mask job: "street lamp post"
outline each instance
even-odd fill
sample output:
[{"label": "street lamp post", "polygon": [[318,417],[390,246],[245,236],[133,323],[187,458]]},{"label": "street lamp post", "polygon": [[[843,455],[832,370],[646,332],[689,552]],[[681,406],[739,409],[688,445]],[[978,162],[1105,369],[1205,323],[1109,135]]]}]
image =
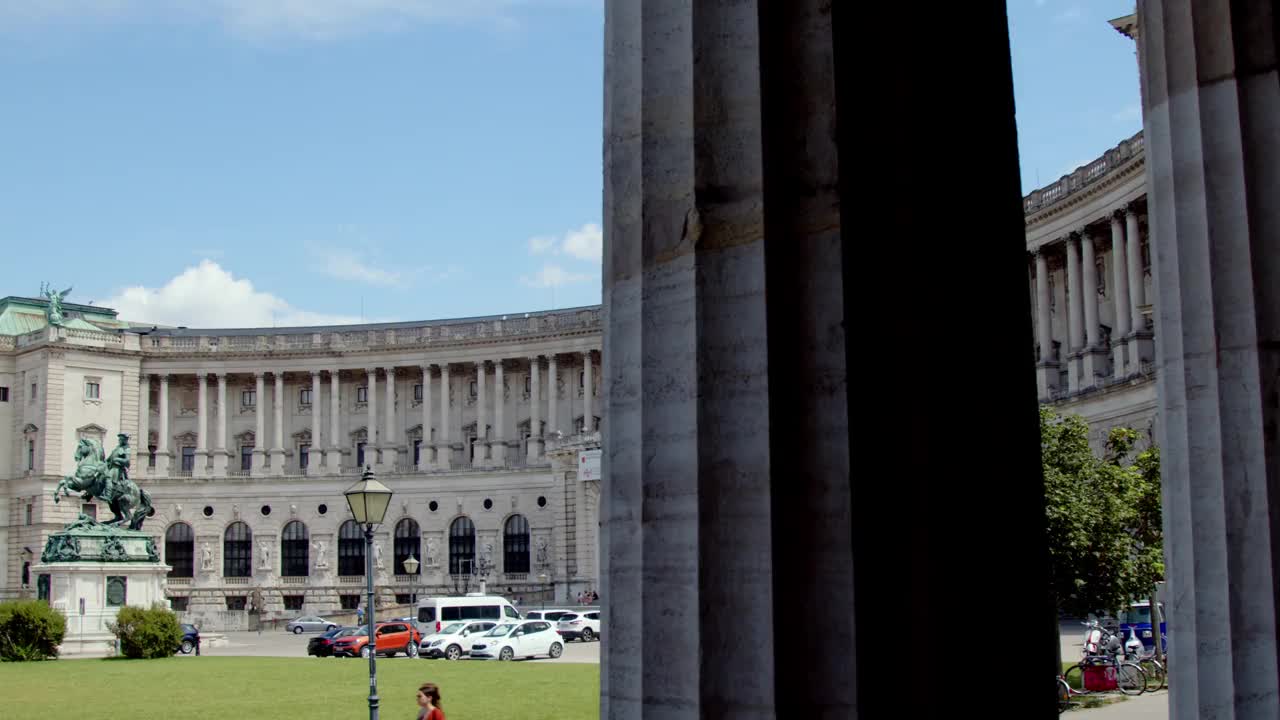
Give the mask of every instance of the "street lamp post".
[{"label": "street lamp post", "polygon": [[367,608],[370,690],[369,699],[369,720],[379,720],[379,700],[376,682],[376,657],[377,651],[375,618],[373,548],[374,527],[382,523],[392,495],[391,490],[376,480],[372,468],[367,466],[360,480],[343,493],[347,501],[356,522],[364,525],[367,592]]},{"label": "street lamp post", "polygon": [[411,587],[411,603],[415,608],[414,613],[416,617],[416,576],[420,563],[411,553],[410,556],[402,562],[403,568],[410,577]]}]

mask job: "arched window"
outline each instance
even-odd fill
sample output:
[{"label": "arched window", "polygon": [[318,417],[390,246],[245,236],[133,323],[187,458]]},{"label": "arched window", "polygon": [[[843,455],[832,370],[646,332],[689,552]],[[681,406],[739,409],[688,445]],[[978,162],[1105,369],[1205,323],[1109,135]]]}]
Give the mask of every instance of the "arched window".
[{"label": "arched window", "polygon": [[453,521],[450,527],[449,562],[449,573],[454,574],[470,574],[474,571],[475,547],[475,530],[472,521],[465,517],[459,517]]},{"label": "arched window", "polygon": [[194,535],[190,526],[185,523],[179,522],[170,526],[165,532],[165,562],[172,567],[168,577],[190,578],[194,577]]},{"label": "arched window", "polygon": [[527,521],[522,515],[513,515],[506,521],[504,529],[504,565],[503,572],[508,573],[528,573],[530,564],[529,547],[529,529]]},{"label": "arched window", "polygon": [[281,562],[282,576],[298,577],[309,575],[309,537],[307,528],[305,524],[296,520],[288,523],[283,529],[281,544]]},{"label": "arched window", "polygon": [[[403,563],[410,555],[421,562],[420,543],[421,536],[418,523],[412,519],[406,518],[398,522],[395,528],[394,541],[394,574],[406,574]],[[420,574],[420,569],[414,574]]]},{"label": "arched window", "polygon": [[252,533],[248,525],[242,522],[234,522],[225,530],[223,554],[224,566],[223,573],[224,577],[250,577],[252,568]]},{"label": "arched window", "polygon": [[365,574],[365,549],[363,533],[358,523],[354,520],[348,520],[340,527],[338,548],[339,576],[360,576]]}]

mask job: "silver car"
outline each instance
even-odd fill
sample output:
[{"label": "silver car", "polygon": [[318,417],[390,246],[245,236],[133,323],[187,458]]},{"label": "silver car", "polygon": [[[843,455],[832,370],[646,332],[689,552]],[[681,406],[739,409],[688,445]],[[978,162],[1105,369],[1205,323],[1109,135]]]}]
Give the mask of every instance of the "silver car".
[{"label": "silver car", "polygon": [[290,621],[286,626],[286,630],[295,634],[300,634],[304,632],[326,632],[337,627],[338,624],[318,616],[303,616]]}]

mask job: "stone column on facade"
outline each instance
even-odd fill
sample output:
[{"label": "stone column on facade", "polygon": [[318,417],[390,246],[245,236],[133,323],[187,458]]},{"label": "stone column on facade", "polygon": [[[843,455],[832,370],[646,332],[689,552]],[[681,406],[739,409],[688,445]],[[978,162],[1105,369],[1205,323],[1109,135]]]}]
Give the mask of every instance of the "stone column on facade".
[{"label": "stone column on facade", "polygon": [[546,441],[553,442],[557,439],[560,428],[559,421],[558,402],[559,390],[558,386],[559,376],[556,353],[551,353],[548,357],[548,368],[547,385],[548,407],[545,438]]},{"label": "stone column on facade", "polygon": [[229,468],[227,441],[227,372],[217,373],[217,404],[215,420],[216,425],[215,438],[216,443],[212,455],[213,464],[212,475],[216,477],[225,477]]},{"label": "stone column on facade", "polygon": [[150,374],[143,373],[139,377],[139,407],[137,437],[131,440],[136,449],[136,456],[133,461],[132,468],[136,475],[145,477],[151,474],[153,470],[149,467],[150,443],[149,439],[150,391]]},{"label": "stone column on facade", "polygon": [[[1147,194],[1155,273],[1158,426],[1163,496],[1168,625],[1171,631],[1168,709],[1170,720],[1276,718],[1280,704],[1280,619],[1277,615],[1280,566],[1280,485],[1280,404],[1276,400],[1280,387],[1280,219],[1273,201],[1280,193],[1280,95],[1276,57],[1280,41],[1275,2],[1197,4],[1183,0],[1143,0],[1139,14],[1147,95],[1144,110]],[[1142,304],[1140,259],[1129,269],[1135,310]],[[1139,240],[1135,219],[1129,222],[1130,259]],[[1147,334],[1144,322],[1133,327],[1136,336]]]},{"label": "stone column on facade", "polygon": [[1081,385],[1081,355],[1084,345],[1082,287],[1079,250],[1079,234],[1072,232],[1065,243],[1067,266],[1068,338],[1069,342],[1068,367],[1068,391],[1073,394],[1079,392]]},{"label": "stone column on facade", "polygon": [[505,422],[505,381],[503,359],[497,359],[493,361],[495,372],[494,395],[494,424],[493,437],[490,443],[490,463],[496,467],[505,467],[508,462],[508,440]]},{"label": "stone column on facade", "polygon": [[377,444],[378,440],[376,407],[377,403],[376,368],[370,367],[365,369],[366,375],[366,440],[364,464],[367,467],[378,464]]},{"label": "stone column on facade", "polygon": [[321,464],[325,435],[323,428],[323,405],[321,401],[322,383],[320,370],[311,370],[311,439],[308,462],[309,466],[307,470],[307,474],[322,474]]},{"label": "stone column on facade", "polygon": [[1039,356],[1037,366],[1037,378],[1038,396],[1043,400],[1050,399],[1053,390],[1057,388],[1059,380],[1059,365],[1053,346],[1050,306],[1052,301],[1050,295],[1047,248],[1041,246],[1035,254],[1036,284],[1036,327],[1039,346]]},{"label": "stone column on facade", "polygon": [[1143,312],[1143,307],[1146,303],[1145,282],[1145,274],[1141,252],[1141,240],[1138,215],[1134,207],[1130,206],[1126,211],[1126,227],[1128,270],[1129,275],[1130,329],[1128,355],[1129,368],[1128,375],[1140,374],[1144,362],[1152,362],[1154,358],[1153,334],[1147,329],[1147,322]]},{"label": "stone column on facade", "polygon": [[584,394],[583,425],[582,432],[587,435],[595,432],[594,376],[592,351],[583,352],[584,374]]},{"label": "stone column on facade", "polygon": [[381,459],[385,470],[389,471],[399,465],[399,456],[401,444],[397,433],[395,412],[396,368],[392,366],[384,368],[385,378],[385,421],[383,431],[380,435],[380,443]]},{"label": "stone column on facade", "polygon": [[340,392],[340,372],[337,367],[328,369],[330,381],[330,408],[329,423],[328,446],[325,452],[325,465],[324,472],[329,475],[340,474],[341,466],[343,443],[339,439],[340,430],[339,423],[341,415]]},{"label": "stone column on facade", "polygon": [[440,410],[439,433],[437,448],[437,468],[446,471],[451,469],[452,463],[451,427],[452,423],[450,412],[450,380],[449,363],[441,363],[440,398]]},{"label": "stone column on facade", "polygon": [[432,373],[430,364],[425,363],[421,366],[422,376],[421,424],[422,426],[420,447],[416,470],[424,471],[430,468],[432,463],[432,451],[434,444],[431,431],[432,403],[433,396],[432,391]]},{"label": "stone column on facade", "polygon": [[1127,352],[1128,337],[1131,331],[1131,317],[1129,303],[1127,249],[1122,213],[1114,213],[1110,219],[1110,226],[1112,242],[1113,288],[1115,327],[1112,335],[1113,359],[1113,377],[1118,379],[1126,377],[1128,373]]},{"label": "stone column on facade", "polygon": [[1097,386],[1099,377],[1104,374],[1106,358],[1101,347],[1100,328],[1098,312],[1098,281],[1093,231],[1086,227],[1081,234],[1081,254],[1082,286],[1081,299],[1083,306],[1085,345],[1082,356],[1081,379],[1081,388],[1091,388]]},{"label": "stone column on facade", "polygon": [[264,372],[256,370],[253,374],[255,379],[255,404],[254,408],[255,422],[255,443],[252,460],[251,476],[263,476],[267,474],[266,462],[267,456],[267,437],[265,431],[265,415],[264,411],[265,397],[265,387]]},{"label": "stone column on facade", "polygon": [[273,424],[272,443],[270,451],[270,473],[274,475],[283,475],[285,470],[284,419],[285,396],[284,371],[276,369],[273,373],[274,386],[273,399]]},{"label": "stone column on facade", "polygon": [[203,372],[196,373],[198,387],[197,392],[197,443],[194,458],[193,477],[206,477],[208,473],[207,467],[209,459],[208,440],[208,418],[207,375]]},{"label": "stone column on facade", "polygon": [[161,373],[159,377],[160,381],[160,388],[158,401],[159,409],[159,424],[157,448],[157,457],[155,474],[160,477],[167,477],[170,472],[171,464],[170,441],[169,394],[170,375]]},{"label": "stone column on facade", "polygon": [[526,451],[528,462],[538,461],[542,454],[541,411],[541,397],[540,356],[534,356],[529,359],[530,365],[530,435]]},{"label": "stone column on facade", "polygon": [[486,408],[486,390],[485,383],[487,371],[485,361],[476,362],[477,397],[476,404],[477,410],[476,439],[473,445],[473,455],[471,459],[474,467],[482,467],[486,465],[487,461],[486,455],[488,442],[488,435],[487,431],[488,423]]}]

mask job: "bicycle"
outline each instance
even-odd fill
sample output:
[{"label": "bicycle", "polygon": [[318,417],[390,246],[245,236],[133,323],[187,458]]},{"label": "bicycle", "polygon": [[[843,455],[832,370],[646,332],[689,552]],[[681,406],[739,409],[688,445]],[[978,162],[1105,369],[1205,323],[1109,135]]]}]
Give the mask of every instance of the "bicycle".
[{"label": "bicycle", "polygon": [[[1125,695],[1135,696],[1147,691],[1148,681],[1146,673],[1138,664],[1120,660],[1111,656],[1094,655],[1085,657],[1082,661],[1067,669],[1062,676],[1068,687],[1071,695],[1082,695],[1106,692],[1115,689]],[[1097,686],[1097,672],[1090,672],[1094,668],[1104,668],[1101,686]],[[1107,686],[1114,682],[1114,687]],[[1088,686],[1095,685],[1094,689]]]}]

